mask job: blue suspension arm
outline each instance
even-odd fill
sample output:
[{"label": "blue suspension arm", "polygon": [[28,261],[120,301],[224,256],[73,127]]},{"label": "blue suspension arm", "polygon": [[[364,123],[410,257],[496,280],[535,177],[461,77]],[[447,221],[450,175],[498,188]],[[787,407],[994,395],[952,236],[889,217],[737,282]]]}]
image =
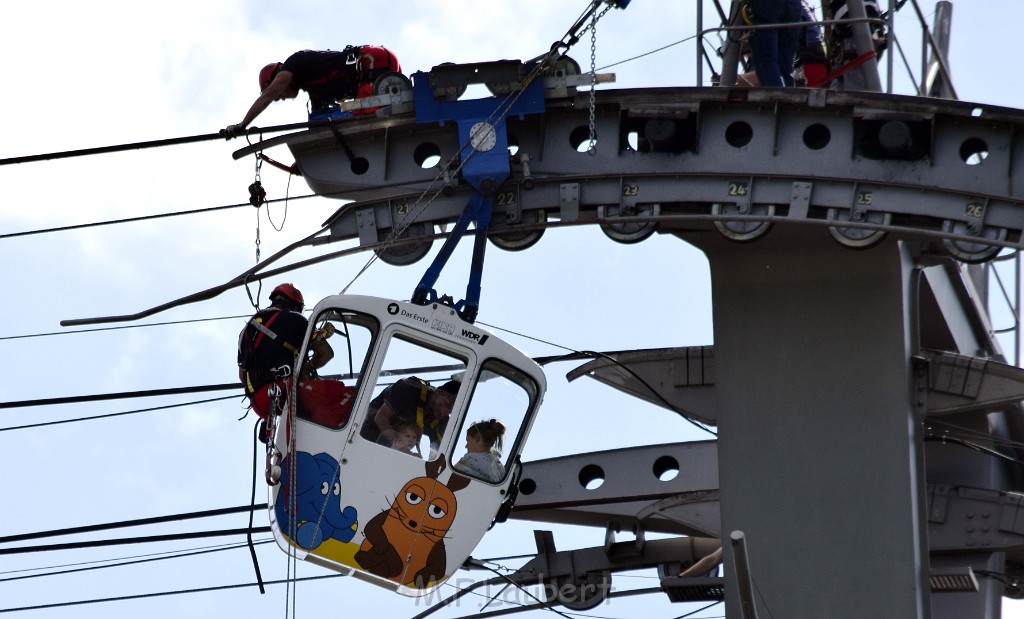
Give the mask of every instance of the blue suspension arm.
[{"label": "blue suspension arm", "polygon": [[471,222],[476,221],[476,230],[470,274],[465,300],[456,304],[455,308],[461,318],[472,324],[475,320],[479,307],[482,276],[488,230],[493,208],[493,198],[474,192],[451,233],[417,286],[412,298],[413,303],[424,305],[438,300],[438,295],[433,288],[440,274]]}]

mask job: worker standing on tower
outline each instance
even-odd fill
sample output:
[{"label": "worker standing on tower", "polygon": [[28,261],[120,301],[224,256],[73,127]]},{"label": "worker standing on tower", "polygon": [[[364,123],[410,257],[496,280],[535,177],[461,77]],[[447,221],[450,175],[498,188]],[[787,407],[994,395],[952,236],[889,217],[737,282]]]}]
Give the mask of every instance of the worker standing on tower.
[{"label": "worker standing on tower", "polygon": [[283,62],[270,63],[260,71],[259,82],[261,93],[251,106],[240,123],[226,127],[220,133],[229,140],[241,134],[273,101],[295,98],[300,90],[305,90],[310,98],[310,113],[329,111],[337,101],[372,95],[374,81],[382,74],[401,71],[397,57],[385,47],[368,46],[349,46],[341,51],[321,51],[305,50],[294,53]]},{"label": "worker standing on tower", "polygon": [[[755,72],[760,85],[766,87],[794,87],[793,70],[801,29],[797,27],[768,27],[753,29],[749,42]],[[754,26],[770,26],[776,24],[795,24],[801,20],[801,0],[749,0],[743,14],[745,21]]]}]

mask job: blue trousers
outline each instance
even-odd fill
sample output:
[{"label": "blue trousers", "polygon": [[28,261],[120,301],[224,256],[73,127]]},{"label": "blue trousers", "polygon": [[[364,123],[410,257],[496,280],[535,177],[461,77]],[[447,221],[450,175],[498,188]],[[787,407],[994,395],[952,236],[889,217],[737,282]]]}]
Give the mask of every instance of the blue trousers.
[{"label": "blue trousers", "polygon": [[[758,29],[753,31],[749,41],[755,73],[761,85],[767,87],[794,86],[793,69],[801,27],[778,29]],[[800,0],[749,0],[752,14],[756,25],[799,22],[801,18],[801,7]]]}]

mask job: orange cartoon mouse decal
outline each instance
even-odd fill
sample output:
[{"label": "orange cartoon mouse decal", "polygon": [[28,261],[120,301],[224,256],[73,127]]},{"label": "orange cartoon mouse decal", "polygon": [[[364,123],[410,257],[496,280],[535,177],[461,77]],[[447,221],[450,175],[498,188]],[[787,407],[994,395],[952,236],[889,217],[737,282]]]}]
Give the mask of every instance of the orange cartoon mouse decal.
[{"label": "orange cartoon mouse decal", "polygon": [[388,509],[371,518],[364,528],[365,537],[354,557],[362,569],[379,576],[390,579],[404,585],[424,588],[445,576],[446,554],[444,539],[456,516],[457,500],[454,493],[466,487],[471,479],[454,473],[446,484],[437,479],[446,466],[443,454],[438,459],[426,463],[426,476],[414,478],[405,484]]}]

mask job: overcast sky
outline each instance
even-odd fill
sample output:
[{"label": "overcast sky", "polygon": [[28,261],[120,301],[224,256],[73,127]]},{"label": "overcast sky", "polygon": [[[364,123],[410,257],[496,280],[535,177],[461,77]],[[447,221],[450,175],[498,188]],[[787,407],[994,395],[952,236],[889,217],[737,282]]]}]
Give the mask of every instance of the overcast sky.
[{"label": "overcast sky", "polygon": [[[240,120],[257,93],[258,69],[299,49],[340,49],[349,44],[383,44],[397,52],[406,74],[442,63],[535,57],[561,37],[588,5],[580,0],[497,2],[401,0],[392,3],[232,1],[156,3],[9,2],[0,21],[0,51],[6,60],[0,119],[0,158],[209,133]],[[256,209],[247,206],[210,213],[70,231],[0,238],[5,300],[0,306],[0,402],[224,383],[235,381],[235,344],[243,319],[100,331],[60,328],[60,320],[133,313],[224,282],[255,264],[257,229],[263,258],[316,230],[342,203],[317,197]],[[252,474],[252,415],[244,419],[241,398],[87,421],[13,430],[4,428],[130,411],[229,395],[220,393],[3,410],[0,427],[8,471],[0,516],[1,536],[248,504]],[[713,344],[707,260],[676,238],[657,235],[638,245],[616,244],[594,229],[551,230],[533,249],[515,254],[489,247],[478,321],[535,357],[566,352]],[[254,159],[233,160],[234,140],[0,167],[0,235],[72,225],[245,203],[254,173]],[[148,544],[73,553],[50,552],[0,557],[0,609],[251,583],[254,569],[245,548],[181,559],[7,582],[29,568],[147,555],[170,547]],[[565,382],[572,363],[548,367],[549,392],[523,460],[633,445],[709,438],[674,416],[589,381]],[[611,88],[696,85],[695,2],[676,0],[634,0],[627,10],[611,10],[599,24],[595,61],[600,68],[679,42],[668,49],[607,69],[618,76]],[[954,12],[951,64],[960,99],[1017,107],[1020,89],[1012,77],[998,73],[992,44],[1010,46],[1024,17],[1018,1],[963,2]],[[262,597],[254,587],[22,612],[25,617],[92,617],[273,616],[286,611],[285,587],[274,586]],[[423,605],[354,580],[335,579],[298,585],[299,614],[376,612],[378,616],[412,616]],[[288,275],[310,304],[347,286],[369,257],[363,253]],[[348,289],[353,293],[408,299],[426,264],[401,269],[377,262]],[[253,311],[245,291],[237,288],[209,301],[158,314],[143,323],[245,316]],[[674,618],[699,607],[673,604],[662,594],[614,601],[587,616]],[[488,535],[473,556],[494,558],[531,552],[535,525],[508,522]],[[100,534],[100,538],[246,527],[244,514],[227,518]],[[301,180],[265,167],[261,178],[271,199],[310,194]],[[266,126],[305,121],[304,98],[275,104],[254,124]],[[553,527],[560,550],[602,545],[603,530]],[[260,567],[266,580],[284,578],[286,558],[272,543],[259,546]],[[919,72],[916,18],[909,4],[900,15],[910,66]],[[460,250],[438,287],[461,296],[468,256]],[[654,572],[617,577],[615,588],[656,587]],[[587,71],[591,62],[589,36],[571,53]],[[468,615],[482,600],[471,596],[442,617]],[[173,548],[200,548],[235,540],[218,538],[180,543]],[[1007,617],[1024,617],[1024,603],[1005,604]],[[295,259],[342,248],[332,245],[297,253]],[[328,574],[324,569],[301,565],[300,577]],[[906,72],[899,71],[898,92],[909,93]],[[721,605],[694,616],[723,615]],[[286,148],[270,155],[291,162]],[[255,525],[266,525],[266,514],[257,511]],[[706,4],[706,24],[717,13]],[[267,500],[261,484],[256,501]]]}]

